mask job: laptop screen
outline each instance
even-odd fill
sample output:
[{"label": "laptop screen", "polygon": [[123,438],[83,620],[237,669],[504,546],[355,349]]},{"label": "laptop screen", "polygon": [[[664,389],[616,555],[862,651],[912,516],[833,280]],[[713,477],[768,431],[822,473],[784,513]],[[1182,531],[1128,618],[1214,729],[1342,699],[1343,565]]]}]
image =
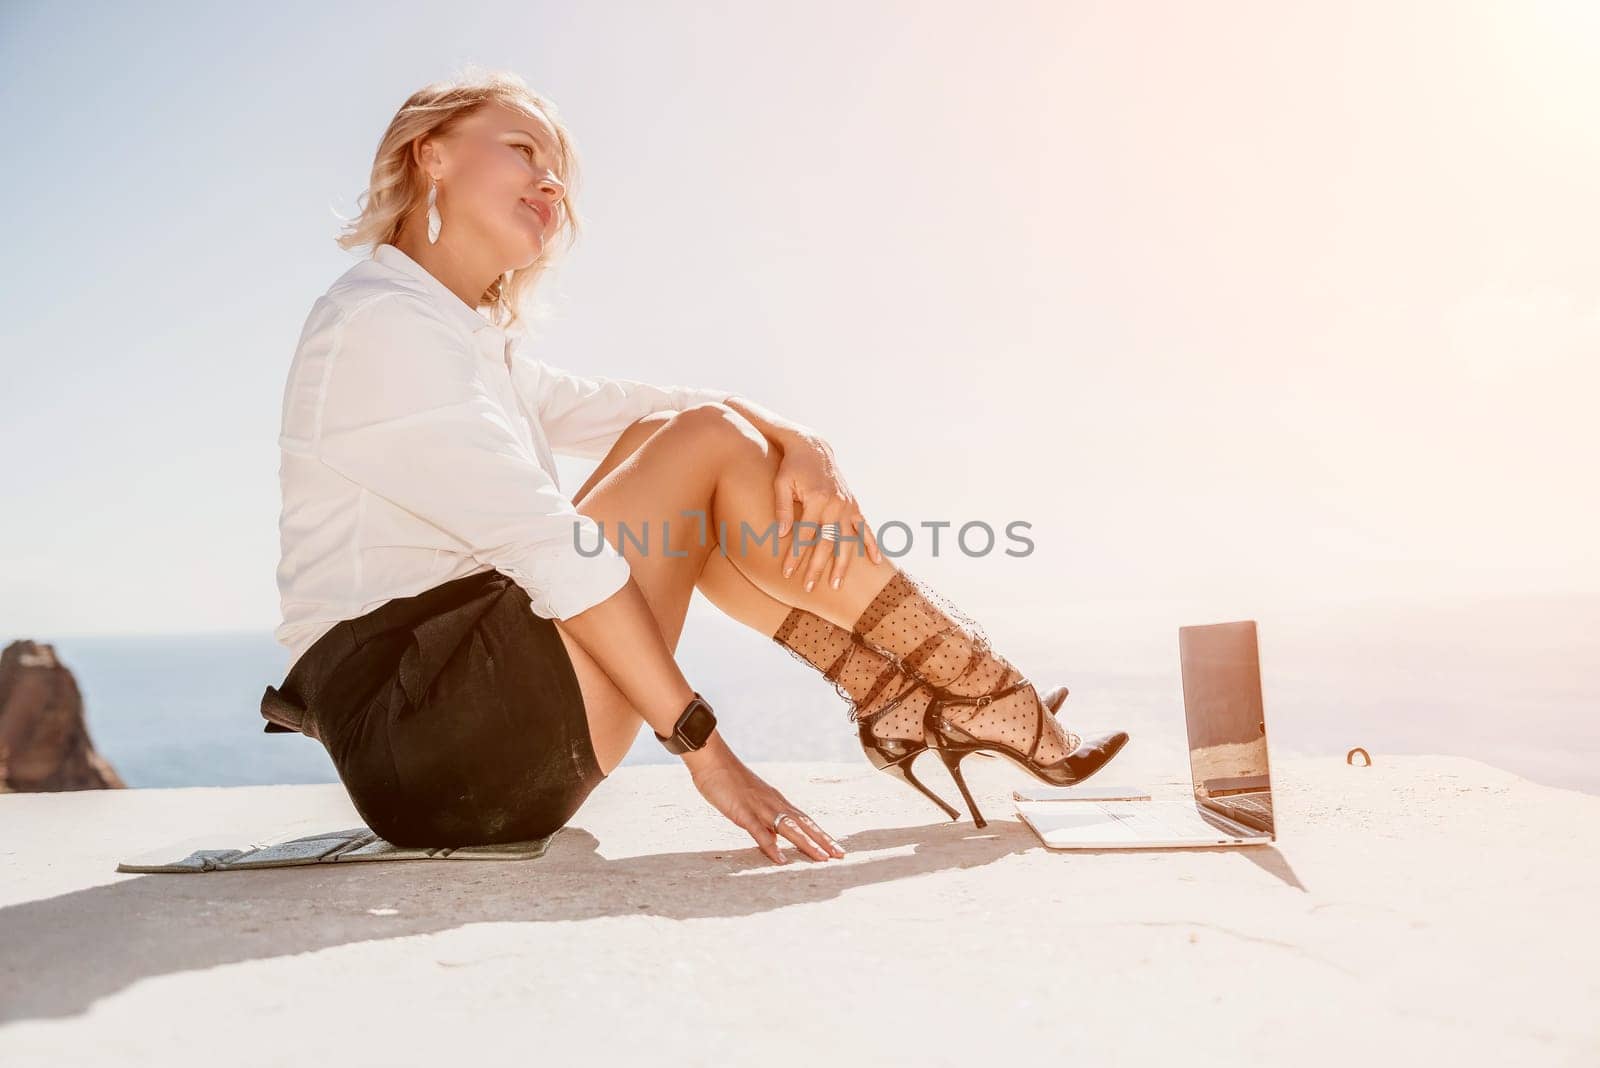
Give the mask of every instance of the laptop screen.
[{"label": "laptop screen", "polygon": [[1179,628],[1180,655],[1192,777],[1196,803],[1244,825],[1275,834],[1256,627],[1254,620]]}]

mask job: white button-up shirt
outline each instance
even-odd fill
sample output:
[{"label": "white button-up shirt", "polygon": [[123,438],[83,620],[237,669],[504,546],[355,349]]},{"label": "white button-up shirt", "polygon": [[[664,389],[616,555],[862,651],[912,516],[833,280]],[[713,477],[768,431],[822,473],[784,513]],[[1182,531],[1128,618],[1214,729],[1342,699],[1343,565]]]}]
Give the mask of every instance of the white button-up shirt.
[{"label": "white button-up shirt", "polygon": [[382,243],[315,301],[303,328],[287,378],[280,435],[281,558],[277,573],[282,619],[274,637],[291,651],[290,667],[333,624],[457,578],[496,567],[528,592],[535,615],[559,619],[574,615],[616,593],[631,575],[627,561],[560,489],[553,453],[601,459],[628,425],[646,414],[728,399],[730,392],[574,375],[529,356],[524,333],[503,331],[397,247]]}]

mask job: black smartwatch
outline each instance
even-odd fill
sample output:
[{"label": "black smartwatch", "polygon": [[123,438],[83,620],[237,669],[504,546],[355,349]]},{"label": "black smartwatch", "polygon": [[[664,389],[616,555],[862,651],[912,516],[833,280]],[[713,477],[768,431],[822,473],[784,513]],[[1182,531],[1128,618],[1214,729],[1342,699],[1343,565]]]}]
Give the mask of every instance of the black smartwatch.
[{"label": "black smartwatch", "polygon": [[701,749],[707,742],[716,725],[716,718],[711,707],[697,691],[676,722],[672,735],[666,737],[656,734],[657,738],[668,751],[677,755]]}]

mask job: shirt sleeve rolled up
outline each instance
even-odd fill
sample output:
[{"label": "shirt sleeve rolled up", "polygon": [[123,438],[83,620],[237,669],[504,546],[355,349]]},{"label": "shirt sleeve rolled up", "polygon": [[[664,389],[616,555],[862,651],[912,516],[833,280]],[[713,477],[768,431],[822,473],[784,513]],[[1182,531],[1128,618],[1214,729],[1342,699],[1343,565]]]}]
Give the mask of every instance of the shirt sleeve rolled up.
[{"label": "shirt sleeve rolled up", "polygon": [[565,454],[592,459],[602,458],[630,424],[641,417],[661,411],[681,411],[701,403],[727,401],[733,394],[725,390],[677,385],[657,385],[633,379],[579,375],[538,361],[539,385],[534,402],[552,450]]},{"label": "shirt sleeve rolled up", "polygon": [[527,590],[533,613],[546,618],[567,619],[608,598],[625,584],[631,573],[627,560],[604,538],[596,521],[578,511],[539,463],[485,376],[484,357],[418,298],[397,294],[371,301],[349,314],[328,370],[315,446],[320,461],[342,476],[440,530],[463,545],[473,557],[496,568]]}]

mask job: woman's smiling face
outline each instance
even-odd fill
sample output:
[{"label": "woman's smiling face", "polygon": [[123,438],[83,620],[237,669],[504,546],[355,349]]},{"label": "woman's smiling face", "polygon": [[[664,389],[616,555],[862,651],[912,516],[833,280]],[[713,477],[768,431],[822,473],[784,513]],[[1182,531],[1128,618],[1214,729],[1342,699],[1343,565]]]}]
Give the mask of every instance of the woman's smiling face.
[{"label": "woman's smiling face", "polygon": [[437,162],[429,163],[430,155],[424,153],[425,173],[439,175],[437,205],[445,230],[451,231],[452,242],[485,242],[509,268],[523,268],[532,263],[563,226],[565,186],[560,175],[565,165],[555,129],[546,118],[491,102],[470,113],[436,145]]}]

